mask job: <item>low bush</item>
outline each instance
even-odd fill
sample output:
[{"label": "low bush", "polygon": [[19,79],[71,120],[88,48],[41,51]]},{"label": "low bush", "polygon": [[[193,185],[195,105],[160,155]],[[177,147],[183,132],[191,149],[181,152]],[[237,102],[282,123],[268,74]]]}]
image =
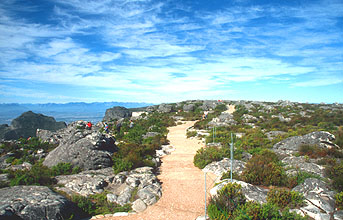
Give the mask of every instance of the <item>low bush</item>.
[{"label": "low bush", "polygon": [[283,209],[287,207],[291,209],[300,207],[304,205],[304,199],[305,199],[303,195],[297,192],[285,190],[286,189],[271,189],[268,193],[267,198],[267,202],[277,205],[279,208]]},{"label": "low bush", "polygon": [[296,186],[301,184],[304,183],[307,178],[314,178],[321,179],[321,177],[320,176],[316,174],[310,173],[303,171],[298,171],[296,175],[288,178],[288,187],[293,188]]},{"label": "low bush", "polygon": [[277,155],[273,152],[269,150],[263,150],[260,154],[256,154],[247,162],[246,167],[242,174],[242,179],[246,182],[256,185],[261,185],[268,186],[272,185],[279,186],[285,185],[287,182],[287,176],[284,169],[278,160]]},{"label": "low bush", "polygon": [[197,135],[197,131],[187,131],[186,136],[187,134],[187,138],[194,137],[198,136]]},{"label": "low bush", "polygon": [[129,171],[129,170],[144,166],[149,166],[153,167],[155,165],[152,161],[152,159],[160,145],[156,144],[146,144],[140,145],[129,143],[122,143],[118,145],[119,150],[113,154],[113,169],[115,173],[118,173],[122,171]]},{"label": "low bush", "polygon": [[335,196],[335,200],[336,208],[340,209],[338,210],[343,210],[343,191],[341,192],[336,194]]},{"label": "low bush", "polygon": [[194,157],[194,159],[193,161],[195,166],[201,169],[203,169],[205,166],[214,161],[219,161],[223,159],[225,157],[230,157],[230,150],[227,148],[220,148],[215,146],[212,146],[208,147],[199,149]]},{"label": "low bush", "polygon": [[304,144],[299,147],[299,152],[301,156],[307,156],[311,158],[315,158],[324,157],[328,155],[327,150],[319,147],[315,145],[310,145]]},{"label": "low bush", "polygon": [[107,193],[108,192],[104,192],[104,193],[92,195],[86,197],[78,195],[74,195],[70,198],[72,202],[76,203],[83,211],[87,213],[91,216],[102,214],[109,214],[117,212],[127,212],[131,210],[131,205],[127,204],[128,205],[121,206],[115,203],[108,202],[106,197]]},{"label": "low bush", "polygon": [[51,168],[52,174],[53,176],[64,175],[68,175],[75,174],[81,172],[81,168],[77,166],[73,167],[71,163],[58,163],[58,164],[52,167]]},{"label": "low bush", "polygon": [[223,187],[218,193],[216,196],[212,197],[209,203],[209,210],[208,214],[211,220],[212,219],[229,219],[231,218],[234,211],[238,206],[245,204],[246,200],[245,196],[244,195],[241,190],[241,186],[239,184],[235,183],[229,183]]},{"label": "low bush", "polygon": [[293,212],[289,212],[289,209],[286,209],[281,212],[280,212],[278,207],[273,204],[270,203],[260,204],[256,202],[249,201],[243,205],[237,208],[233,214],[233,217],[230,219],[241,220],[294,220],[305,220],[309,219],[307,217],[303,217],[300,215]]},{"label": "low bush", "polygon": [[9,172],[10,186],[23,185],[37,185],[50,186],[56,183],[52,175],[51,171],[48,167],[44,166],[40,163],[35,163],[30,170],[10,170]]},{"label": "low bush", "polygon": [[332,181],[331,183],[333,188],[339,191],[343,191],[343,161],[342,161],[339,163],[335,162],[334,164],[330,165],[325,168],[325,172],[326,176],[330,178]]},{"label": "low bush", "polygon": [[42,149],[46,152],[48,152],[55,148],[57,146],[47,143],[49,142],[43,142],[38,139],[39,138],[33,137],[29,139],[25,139],[21,138],[18,141],[14,142],[6,142],[0,145],[0,149],[2,149],[2,154],[12,153],[14,155],[8,158],[7,158],[6,162],[11,164],[14,165],[22,164],[24,162],[28,162],[32,164],[36,163],[39,159],[39,157],[34,157],[33,154],[38,152],[37,151],[41,149]]}]

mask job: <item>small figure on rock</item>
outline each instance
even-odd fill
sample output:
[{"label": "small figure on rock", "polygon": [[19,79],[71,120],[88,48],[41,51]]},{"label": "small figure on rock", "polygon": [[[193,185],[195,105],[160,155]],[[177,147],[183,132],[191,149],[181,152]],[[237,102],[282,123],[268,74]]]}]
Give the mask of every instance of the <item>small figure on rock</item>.
[{"label": "small figure on rock", "polygon": [[130,121],[129,128],[133,128],[134,127],[134,123],[131,119]]},{"label": "small figure on rock", "polygon": [[109,128],[107,123],[105,121],[104,126],[105,131],[108,135],[109,131]]},{"label": "small figure on rock", "polygon": [[203,118],[203,119],[207,119],[208,115],[208,111],[204,111]]},{"label": "small figure on rock", "polygon": [[86,129],[91,130],[92,126],[92,123],[89,121],[86,126]]}]

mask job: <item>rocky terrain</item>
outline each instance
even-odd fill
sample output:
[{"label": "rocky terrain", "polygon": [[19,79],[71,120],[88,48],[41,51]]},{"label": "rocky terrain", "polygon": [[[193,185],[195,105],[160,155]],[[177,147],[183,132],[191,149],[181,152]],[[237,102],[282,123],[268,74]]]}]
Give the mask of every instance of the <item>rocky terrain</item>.
[{"label": "rocky terrain", "polygon": [[[229,133],[233,132],[237,143],[235,147],[234,174],[240,176],[246,175],[246,168],[253,158],[265,149],[268,149],[276,154],[288,178],[305,171],[308,176],[302,183],[294,184],[290,190],[302,193],[305,197],[306,204],[291,211],[317,219],[343,219],[343,212],[336,207],[335,195],[339,192],[332,183],[334,181],[327,171],[333,163],[338,164],[343,160],[341,131],[343,124],[343,106],[339,104],[311,104],[280,101],[276,103],[240,101],[212,101],[190,100],[184,102],[152,106],[138,110],[139,114],[132,113],[132,110],[121,107],[114,107],[107,110],[103,120],[109,122],[109,133],[104,132],[104,125],[100,123],[93,125],[92,129],[86,129],[86,121],[76,121],[67,126],[63,123],[58,123],[52,118],[30,112],[24,114],[12,122],[11,126],[1,125],[2,139],[16,139],[20,137],[37,136],[42,143],[36,148],[32,148],[29,141],[14,141],[2,144],[0,150],[0,162],[1,168],[0,185],[5,187],[0,194],[0,218],[10,216],[26,219],[32,219],[25,210],[30,210],[38,216],[47,216],[46,219],[54,219],[58,216],[68,217],[86,215],[77,208],[77,202],[72,200],[73,195],[79,195],[85,198],[103,194],[106,201],[119,207],[129,205],[134,212],[141,212],[154,203],[162,196],[162,186],[156,176],[160,162],[160,157],[170,153],[173,149],[166,140],[166,126],[171,126],[175,120],[200,120],[188,131],[190,137],[199,139],[216,152],[216,157],[208,156],[201,160],[196,166],[201,165],[204,172],[212,172],[223,179],[210,191],[213,196],[230,181],[225,176],[230,169],[229,151],[225,151],[229,138]],[[51,192],[44,186],[15,186],[19,180],[8,170],[34,170],[40,161],[42,167],[53,170],[66,165],[79,169],[79,172],[52,176],[53,188],[62,195]],[[240,179],[234,179],[236,183],[240,184],[247,200],[266,204],[269,187],[249,183]],[[229,104],[235,106],[236,110],[233,114],[226,111]],[[27,189],[33,194],[31,199],[26,199],[23,195],[28,194]],[[202,119],[204,111],[209,111],[208,118]],[[22,146],[14,151],[10,151],[10,146]],[[12,190],[18,191],[13,196]],[[213,161],[205,160],[214,157]],[[41,144],[45,142],[49,145]]]},{"label": "rocky terrain", "polygon": [[9,140],[15,140],[21,137],[25,138],[32,137],[36,137],[36,129],[43,129],[51,131],[56,131],[67,126],[64,122],[58,122],[52,117],[45,116],[41,114],[37,114],[32,112],[33,111],[29,111],[12,120],[10,127],[6,124],[0,125],[0,139]]}]

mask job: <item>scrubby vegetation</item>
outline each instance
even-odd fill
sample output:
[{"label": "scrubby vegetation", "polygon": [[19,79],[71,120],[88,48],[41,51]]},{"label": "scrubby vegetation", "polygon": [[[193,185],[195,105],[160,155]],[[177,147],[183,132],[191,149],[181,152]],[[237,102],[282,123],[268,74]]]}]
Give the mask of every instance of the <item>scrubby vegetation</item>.
[{"label": "scrubby vegetation", "polygon": [[93,216],[101,214],[109,214],[117,212],[127,212],[131,210],[131,205],[127,204],[128,205],[121,206],[115,203],[108,202],[106,196],[108,192],[103,192],[103,193],[92,195],[86,197],[79,195],[74,195],[70,198],[69,199],[73,202],[74,202],[85,212],[91,216]]},{"label": "scrubby vegetation", "polygon": [[[20,138],[18,141],[14,142],[6,142],[0,145],[0,149],[2,149],[2,155],[4,155],[11,152],[11,156],[6,159],[6,162],[15,165],[21,164],[25,162],[28,162],[32,164],[36,162],[40,159],[37,154],[38,151],[48,152],[57,147],[53,145],[46,142],[41,142],[38,138],[34,137],[32,138],[26,139]],[[38,156],[33,156],[36,155]]]},{"label": "scrubby vegetation", "polygon": [[[167,127],[175,125],[175,121],[167,114],[163,114],[155,112],[155,113],[146,116],[146,117],[139,119],[134,122],[134,126],[130,128],[129,123],[131,123],[127,120],[123,122],[119,132],[116,130],[112,130],[116,135],[117,140],[121,142],[118,147],[119,148],[118,152],[114,153],[113,158],[113,169],[116,174],[122,171],[128,171],[138,167],[145,166],[149,166],[154,167],[154,163],[152,160],[155,155],[156,150],[160,148],[162,144],[168,144],[166,136],[168,132]],[[144,138],[144,136],[149,132],[153,132],[152,136]],[[114,125],[112,125],[113,129],[116,129]]]},{"label": "scrubby vegetation", "polygon": [[246,182],[257,185],[261,185],[268,186],[272,185],[277,186],[283,186],[287,184],[287,177],[284,169],[281,165],[275,153],[268,150],[264,150],[257,154],[256,154],[247,162],[246,167],[242,175],[242,179]]},{"label": "scrubby vegetation", "polygon": [[[289,211],[288,207],[301,206],[303,198],[300,194],[291,192],[292,193],[288,193],[283,191],[272,191],[268,196],[268,203],[262,205],[258,203],[249,201],[247,202],[244,195],[241,190],[241,185],[234,183],[229,183],[221,189],[218,193],[219,194],[211,199],[208,206],[208,215],[211,220],[225,220],[229,219],[250,220],[268,220],[272,219],[283,220],[288,220],[292,219],[299,220],[304,220],[308,218],[302,217],[295,213]],[[281,198],[274,198],[280,194]],[[280,207],[284,211],[279,212]]]},{"label": "scrubby vegetation", "polygon": [[336,194],[335,199],[336,206],[339,210],[343,210],[343,191],[340,191],[342,192]]}]

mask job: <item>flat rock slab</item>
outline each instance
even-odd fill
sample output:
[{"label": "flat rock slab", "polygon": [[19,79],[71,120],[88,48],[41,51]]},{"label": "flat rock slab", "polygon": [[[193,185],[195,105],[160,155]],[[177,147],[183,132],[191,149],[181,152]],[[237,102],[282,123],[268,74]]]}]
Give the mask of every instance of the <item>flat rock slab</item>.
[{"label": "flat rock slab", "polygon": [[75,218],[79,218],[87,216],[74,204],[68,200],[64,197],[54,192],[47,187],[43,186],[14,186],[0,189],[0,219],[22,219],[26,220],[47,219],[67,219],[73,214]]}]

